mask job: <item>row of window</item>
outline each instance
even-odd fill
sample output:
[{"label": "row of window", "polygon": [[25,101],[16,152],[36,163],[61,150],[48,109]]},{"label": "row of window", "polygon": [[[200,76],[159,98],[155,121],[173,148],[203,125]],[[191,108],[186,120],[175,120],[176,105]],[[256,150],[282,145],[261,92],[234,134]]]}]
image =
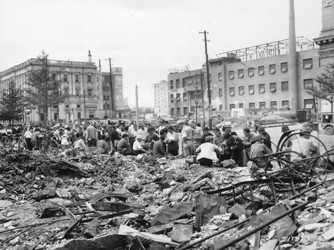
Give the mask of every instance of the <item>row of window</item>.
[{"label": "row of window", "polygon": [[[307,59],[304,59],[303,62],[303,69],[309,70],[307,69],[312,69],[313,65],[313,59],[311,58]],[[284,73],[288,72],[288,63],[286,62],[282,62],[280,66],[280,69],[282,73]],[[270,75],[276,74],[276,64],[270,64],[269,67],[269,72],[267,73],[272,74]],[[263,66],[258,66],[258,75],[265,75],[265,67]],[[249,77],[253,77],[255,74],[255,68],[248,68],[248,75]],[[243,78],[244,76],[244,69],[239,69],[237,73],[238,78]],[[229,76],[229,79],[232,80],[235,78],[235,75],[233,70],[232,70],[228,72]],[[218,75],[218,79],[221,81],[222,80],[222,76],[220,72]]]},{"label": "row of window", "polygon": [[[173,103],[175,102],[173,101],[177,102],[181,102],[181,94],[179,93],[177,93],[175,97],[175,101],[174,98],[174,94],[170,94],[170,102]],[[187,92],[184,92],[183,95],[182,101],[185,102],[189,101],[188,100],[187,96]]]},{"label": "row of window", "polygon": [[[180,116],[181,114],[181,108],[179,107],[175,109],[173,108],[171,108],[171,116],[178,115],[176,116]],[[188,115],[188,107],[183,107],[183,113],[182,115]],[[175,115],[175,111],[176,109],[176,113]]]},{"label": "row of window", "polygon": [[[92,96],[93,94],[93,89],[89,88],[87,90],[87,96]],[[80,88],[76,88],[75,90],[75,94],[76,96],[80,96]],[[69,89],[68,87],[64,87],[64,94],[69,95]]]},{"label": "row of window", "polygon": [[[304,79],[303,83],[304,89],[311,88],[309,87],[313,87],[313,79]],[[281,91],[287,91],[289,90],[289,86],[288,81],[284,81],[282,82],[281,83]],[[269,91],[273,93],[276,92],[277,89],[276,82],[272,82],[269,86]],[[261,94],[265,93],[266,89],[266,88],[265,84],[261,84],[257,85],[259,86],[258,90]],[[255,93],[255,85],[249,85],[248,88],[248,93],[251,95]],[[239,95],[244,95],[245,93],[245,88],[244,86],[240,86],[239,85],[238,90]],[[235,87],[230,87],[229,90],[229,94],[230,96],[234,96],[235,94]],[[222,90],[223,89],[219,89],[219,97],[223,97]]]},{"label": "row of window", "polygon": [[[64,82],[68,82],[68,74],[63,74],[63,80]],[[92,82],[92,77],[91,75],[87,75],[87,82],[90,83]],[[75,82],[79,82],[79,74],[75,74]],[[56,80],[56,74],[52,73],[54,74],[51,74],[51,76],[52,80]]]},{"label": "row of window", "polygon": [[[289,108],[289,101],[287,100],[283,100],[281,103],[281,108]],[[270,108],[273,109],[277,109],[278,107],[277,105],[277,101],[271,101],[270,104]],[[251,110],[257,109],[256,108],[255,102],[251,102],[248,104],[248,108]],[[266,109],[266,102],[259,102],[259,109],[264,110]],[[238,106],[238,108],[244,108],[244,103],[239,103]],[[230,104],[230,110],[237,107],[236,106],[235,104]],[[223,107],[221,104],[219,107],[220,112],[221,110],[222,112]]]}]

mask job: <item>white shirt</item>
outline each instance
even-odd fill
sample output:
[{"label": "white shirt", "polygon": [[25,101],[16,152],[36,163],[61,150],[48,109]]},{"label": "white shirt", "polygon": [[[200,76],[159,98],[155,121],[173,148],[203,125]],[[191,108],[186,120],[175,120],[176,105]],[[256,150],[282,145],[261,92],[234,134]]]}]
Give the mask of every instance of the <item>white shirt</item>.
[{"label": "white shirt", "polygon": [[32,134],[33,136],[32,132],[31,132],[28,130],[27,130],[24,135],[25,138],[32,138]]},{"label": "white shirt", "polygon": [[142,148],[142,147],[139,141],[137,140],[135,140],[133,144],[133,150],[138,151],[136,150],[141,150]]},{"label": "white shirt", "polygon": [[[291,150],[302,154],[307,157],[310,157],[311,155],[311,151],[313,151],[317,149],[317,146],[309,139],[307,139],[303,137],[299,137],[292,141],[292,146]],[[291,153],[291,160],[300,159],[302,158],[298,155],[294,153]]]},{"label": "white shirt", "polygon": [[217,154],[216,155],[216,150],[220,152],[223,150],[216,145],[209,142],[206,142],[202,144],[196,149],[196,152],[200,152],[199,153],[197,156],[197,160],[202,159],[200,158],[205,158],[210,159],[214,161],[218,161]]}]

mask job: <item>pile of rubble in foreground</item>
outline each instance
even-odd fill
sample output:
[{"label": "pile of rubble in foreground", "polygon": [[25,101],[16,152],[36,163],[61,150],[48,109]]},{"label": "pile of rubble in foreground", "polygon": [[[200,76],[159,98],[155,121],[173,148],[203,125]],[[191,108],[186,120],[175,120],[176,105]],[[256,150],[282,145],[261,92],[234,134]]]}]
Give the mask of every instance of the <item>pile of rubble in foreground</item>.
[{"label": "pile of rubble in foreground", "polygon": [[135,157],[92,155],[69,158],[59,158],[37,154],[9,154],[0,159],[0,249],[28,250],[47,249],[67,250],[148,249],[156,250],[171,249],[259,249],[263,250],[286,249],[334,249],[334,187],[328,175],[324,182],[318,177],[299,180],[295,178],[287,179],[286,175],[281,178],[280,172],[272,177],[255,180],[251,179],[247,168],[205,168],[195,164],[186,164],[184,159],[171,159],[157,160],[151,157]]}]

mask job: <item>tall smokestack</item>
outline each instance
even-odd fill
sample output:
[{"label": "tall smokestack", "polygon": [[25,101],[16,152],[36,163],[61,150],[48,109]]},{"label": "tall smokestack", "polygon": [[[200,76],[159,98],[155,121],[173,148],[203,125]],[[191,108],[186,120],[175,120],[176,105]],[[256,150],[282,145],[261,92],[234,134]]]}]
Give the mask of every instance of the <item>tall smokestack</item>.
[{"label": "tall smokestack", "polygon": [[296,42],[295,21],[294,4],[294,0],[290,0],[289,13],[289,90],[292,103],[291,104],[291,109],[295,111],[299,109],[299,90],[297,72],[297,61]]},{"label": "tall smokestack", "polygon": [[88,50],[88,62],[92,62],[92,56],[90,50]]}]

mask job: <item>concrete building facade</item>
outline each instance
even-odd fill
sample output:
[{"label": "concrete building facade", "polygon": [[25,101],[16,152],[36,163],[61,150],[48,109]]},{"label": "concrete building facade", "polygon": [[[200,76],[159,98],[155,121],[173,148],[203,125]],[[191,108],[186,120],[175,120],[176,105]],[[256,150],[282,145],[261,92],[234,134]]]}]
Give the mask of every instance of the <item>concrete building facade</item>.
[{"label": "concrete building facade", "polygon": [[[61,81],[61,90],[69,96],[59,107],[55,106],[48,109],[48,121],[61,119],[67,121],[73,121],[83,119],[103,118],[106,112],[105,107],[109,114],[108,107],[104,105],[104,99],[103,82],[105,82],[104,74],[108,74],[110,77],[110,73],[105,73],[101,72],[101,67],[97,68],[95,63],[91,62],[91,56],[88,62],[82,62],[55,60],[48,60],[48,65],[51,76]],[[28,88],[29,74],[32,70],[37,70],[41,68],[41,62],[34,57],[18,65],[12,67],[4,71],[0,72],[0,93],[3,93],[4,89],[8,88],[9,83],[14,82],[17,87]],[[130,110],[126,103],[119,99],[123,99],[122,71],[120,67],[113,70],[113,75],[115,86],[115,90],[113,93],[114,102],[118,104],[115,107],[115,114]],[[36,109],[32,107],[25,107],[24,122],[39,122],[44,119],[43,115]]]},{"label": "concrete building facade", "polygon": [[163,80],[158,83],[154,84],[154,95],[155,101],[154,112],[157,116],[161,117],[165,117],[169,115],[168,100],[168,85],[167,81]]},{"label": "concrete building facade", "polygon": [[[307,94],[305,90],[308,86],[319,86],[314,79],[321,74],[324,65],[334,61],[334,9],[333,0],[322,0],[323,28],[319,38],[315,38],[314,42],[303,37],[295,37],[294,1],[290,0],[289,39],[254,46],[227,52],[221,53],[221,57],[209,60],[209,76],[211,88],[211,110],[219,114],[237,108],[244,109],[246,114],[260,113],[264,111],[283,111],[296,114],[296,110],[315,110],[315,105],[321,107],[320,101]],[[205,65],[198,71],[169,73],[168,80],[170,85],[174,83],[173,88],[169,88],[170,94],[169,109],[170,115],[186,115],[188,103],[180,101],[173,102],[175,97],[177,101],[185,92],[183,86],[174,81],[182,82],[187,75],[191,75],[201,71],[204,91],[204,108],[208,109],[206,76],[207,72]],[[194,80],[192,86],[194,87]]]}]

